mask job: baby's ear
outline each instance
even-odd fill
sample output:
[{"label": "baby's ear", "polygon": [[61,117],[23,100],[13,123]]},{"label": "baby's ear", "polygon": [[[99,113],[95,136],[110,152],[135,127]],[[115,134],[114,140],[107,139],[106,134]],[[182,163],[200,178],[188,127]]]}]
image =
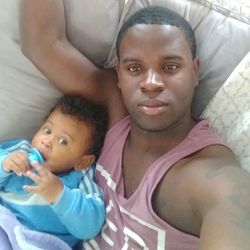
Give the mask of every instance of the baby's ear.
[{"label": "baby's ear", "polygon": [[75,164],[74,168],[76,171],[80,171],[87,168],[88,167],[94,163],[95,159],[95,155],[91,154],[92,155],[86,155],[82,156],[80,160]]}]

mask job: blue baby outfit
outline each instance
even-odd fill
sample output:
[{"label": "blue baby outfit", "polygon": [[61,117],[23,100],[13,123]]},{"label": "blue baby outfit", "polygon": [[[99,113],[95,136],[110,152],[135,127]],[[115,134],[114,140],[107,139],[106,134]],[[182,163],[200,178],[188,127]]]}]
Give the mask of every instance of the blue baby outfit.
[{"label": "blue baby outfit", "polygon": [[64,185],[63,192],[56,203],[50,204],[37,194],[27,192],[23,189],[23,185],[31,185],[35,183],[29,178],[24,176],[18,176],[12,172],[8,173],[3,170],[2,165],[5,158],[13,152],[19,150],[27,153],[30,161],[36,160],[42,163],[43,160],[38,151],[33,148],[29,141],[20,139],[7,141],[0,145],[0,204],[11,210],[16,216],[19,221],[30,229],[49,233],[57,236],[73,247],[80,239],[88,239],[93,237],[100,231],[105,219],[105,210],[102,192],[94,181],[94,167],[92,166],[86,171],[71,171],[64,175],[58,176]]}]

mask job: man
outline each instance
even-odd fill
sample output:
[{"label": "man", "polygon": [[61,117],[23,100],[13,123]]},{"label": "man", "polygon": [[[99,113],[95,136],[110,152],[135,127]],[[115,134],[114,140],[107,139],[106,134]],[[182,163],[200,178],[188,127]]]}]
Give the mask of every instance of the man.
[{"label": "man", "polygon": [[[191,115],[191,103],[195,88],[198,83],[199,63],[196,53],[196,46],[193,31],[188,23],[181,17],[170,10],[159,7],[148,7],[137,12],[126,21],[120,31],[117,40],[117,60],[118,90],[111,71],[107,72],[98,69],[84,58],[77,64],[78,68],[82,67],[84,76],[83,87],[75,80],[79,75],[69,64],[59,79],[50,68],[53,62],[60,64],[58,58],[69,55],[71,49],[66,49],[55,54],[51,61],[34,53],[40,44],[30,50],[32,60],[59,89],[66,93],[70,93],[76,91],[86,97],[103,102],[108,106],[110,117],[110,129],[107,134],[102,152],[98,162],[96,176],[99,183],[104,190],[107,216],[106,223],[99,237],[83,244],[85,248],[104,249],[213,249],[248,249],[250,244],[249,236],[250,228],[249,212],[250,208],[250,175],[240,169],[233,154],[213,132],[208,129],[206,122],[193,119]],[[46,23],[49,18],[37,19],[36,33],[29,42],[45,40],[49,48],[50,38],[60,44],[68,44],[63,29],[59,29],[63,19],[63,13],[59,14],[59,5],[52,10],[47,6],[47,16],[54,11],[60,16],[60,22]],[[58,30],[61,35],[42,37],[46,34],[38,31],[48,26],[53,27],[53,31]],[[28,34],[35,23],[27,25],[28,14],[23,20],[24,25],[23,34]],[[30,0],[26,0],[30,5],[25,7],[34,12],[36,4]],[[68,84],[63,80],[64,76],[68,79]],[[26,46],[28,52],[28,42],[23,41]],[[46,6],[45,0],[40,5]],[[122,104],[120,94],[126,108]],[[127,109],[129,116],[125,118]],[[95,76],[90,79],[85,76]]]}]

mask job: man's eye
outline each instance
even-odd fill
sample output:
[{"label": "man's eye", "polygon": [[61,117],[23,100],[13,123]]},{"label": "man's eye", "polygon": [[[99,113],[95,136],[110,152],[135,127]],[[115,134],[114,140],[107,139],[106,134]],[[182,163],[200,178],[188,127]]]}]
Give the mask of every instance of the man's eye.
[{"label": "man's eye", "polygon": [[45,134],[50,134],[51,132],[49,128],[44,128],[43,131]]},{"label": "man's eye", "polygon": [[137,72],[141,70],[141,66],[139,65],[131,65],[127,67],[128,71],[133,72]]},{"label": "man's eye", "polygon": [[59,144],[63,145],[67,145],[67,143],[66,139],[62,138],[59,139]]},{"label": "man's eye", "polygon": [[167,64],[169,65],[165,65],[163,68],[167,71],[171,72],[176,70],[178,67],[177,65],[173,64]]}]

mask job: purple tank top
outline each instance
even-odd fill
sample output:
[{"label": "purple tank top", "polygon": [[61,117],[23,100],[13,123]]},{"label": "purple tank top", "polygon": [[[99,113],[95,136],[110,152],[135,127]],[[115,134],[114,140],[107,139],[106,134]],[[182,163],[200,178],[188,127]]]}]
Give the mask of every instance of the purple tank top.
[{"label": "purple tank top", "polygon": [[84,249],[95,249],[106,250],[115,249],[130,250],[135,249],[166,250],[193,250],[198,249],[199,238],[193,236],[182,232],[172,227],[156,215],[151,204],[152,196],[157,185],[168,170],[179,160],[209,145],[218,144],[224,145],[223,141],[213,132],[209,130],[207,121],[201,121],[192,129],[184,140],[176,147],[161,157],[153,163],[145,174],[136,191],[128,199],[124,198],[124,188],[121,165],[123,148],[130,129],[130,119],[126,117],[109,130],[106,137],[104,146],[96,168],[96,175],[97,181],[104,191],[106,206],[106,222],[100,234],[96,238],[84,243]]}]

